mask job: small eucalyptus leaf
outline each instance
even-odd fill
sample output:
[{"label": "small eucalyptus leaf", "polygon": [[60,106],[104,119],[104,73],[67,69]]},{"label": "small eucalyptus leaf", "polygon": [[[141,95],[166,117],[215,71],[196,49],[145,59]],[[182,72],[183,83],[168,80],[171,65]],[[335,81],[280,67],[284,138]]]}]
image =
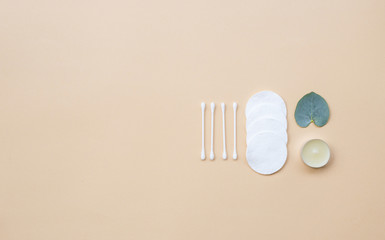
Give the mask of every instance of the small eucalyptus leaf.
[{"label": "small eucalyptus leaf", "polygon": [[301,127],[307,127],[313,121],[316,126],[320,127],[324,126],[328,122],[329,118],[329,108],[327,103],[324,98],[317,94],[313,92],[311,92],[302,97],[298,103],[295,112],[295,117],[297,124]]}]

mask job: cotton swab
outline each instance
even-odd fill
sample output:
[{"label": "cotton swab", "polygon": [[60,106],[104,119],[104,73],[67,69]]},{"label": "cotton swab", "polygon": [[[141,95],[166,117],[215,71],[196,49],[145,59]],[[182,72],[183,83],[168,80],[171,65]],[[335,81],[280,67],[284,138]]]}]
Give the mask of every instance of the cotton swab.
[{"label": "cotton swab", "polygon": [[234,120],[234,144],[233,155],[233,159],[236,160],[237,158],[236,140],[237,136],[236,127],[236,118],[237,108],[237,104],[235,101],[233,104]]},{"label": "cotton swab", "polygon": [[222,157],[224,160],[227,159],[226,142],[225,125],[225,103],[221,103],[222,114],[222,118],[223,132],[223,152]]},{"label": "cotton swab", "polygon": [[201,103],[202,117],[202,145],[201,156],[201,160],[205,160],[206,157],[205,152],[205,106],[206,106],[204,102]]},{"label": "cotton swab", "polygon": [[213,101],[211,104],[211,146],[210,159],[213,160],[214,160],[215,156],[214,155],[214,118],[215,104]]}]

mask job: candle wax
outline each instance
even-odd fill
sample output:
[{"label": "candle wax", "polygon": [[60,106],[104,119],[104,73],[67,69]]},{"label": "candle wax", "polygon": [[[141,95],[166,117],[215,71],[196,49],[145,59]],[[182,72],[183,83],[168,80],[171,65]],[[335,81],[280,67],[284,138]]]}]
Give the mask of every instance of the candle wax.
[{"label": "candle wax", "polygon": [[307,142],[304,147],[303,147],[301,156],[305,164],[309,166],[314,168],[318,168],[322,167],[328,163],[330,156],[330,150],[327,144],[323,141],[319,139],[314,139]]}]

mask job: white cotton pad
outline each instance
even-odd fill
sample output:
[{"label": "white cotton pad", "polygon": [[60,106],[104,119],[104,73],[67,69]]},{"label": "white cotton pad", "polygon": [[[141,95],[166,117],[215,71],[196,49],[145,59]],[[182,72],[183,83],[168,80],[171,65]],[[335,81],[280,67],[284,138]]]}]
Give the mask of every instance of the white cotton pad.
[{"label": "white cotton pad", "polygon": [[270,117],[266,116],[268,117],[261,117],[254,119],[247,119],[246,122],[246,131],[250,131],[248,130],[256,123],[254,122],[260,121],[264,121],[266,118],[266,120],[277,121],[280,123],[285,130],[286,132],[287,126],[287,122],[286,118],[278,118]]},{"label": "white cotton pad", "polygon": [[286,130],[287,124],[286,115],[282,112],[280,107],[277,105],[267,103],[265,104],[259,104],[250,111],[246,116],[247,117],[246,122],[247,129],[249,125],[255,121],[265,118],[268,118],[275,119],[283,124]]},{"label": "white cotton pad", "polygon": [[277,135],[269,132],[265,132],[259,134],[254,137],[247,147],[246,158],[249,166],[255,171],[261,174],[266,174],[264,175],[272,174],[276,172],[282,168],[286,161],[287,157],[287,150],[285,142]]},{"label": "white cotton pad", "polygon": [[271,91],[262,91],[255,94],[248,100],[245,111],[246,116],[250,113],[252,109],[258,105],[258,104],[267,103],[279,106],[281,109],[284,115],[286,116],[287,112],[286,111],[286,107],[285,103],[281,97],[277,94]]},{"label": "white cotton pad", "polygon": [[278,132],[276,131],[261,131],[255,134],[248,134],[247,137],[247,141],[246,139],[247,144],[250,144],[251,140],[252,142],[254,138],[260,134],[265,133],[270,133],[278,136],[282,139],[281,140],[285,142],[286,145],[288,140],[287,132],[285,131]]},{"label": "white cotton pad", "polygon": [[287,157],[287,149],[286,145],[288,138],[286,130],[287,128],[287,120],[286,118],[287,112],[285,103],[281,97],[275,93],[270,91],[262,91],[252,96],[247,103],[245,113],[246,117],[247,147],[246,157],[249,165],[253,170],[261,174],[273,174],[282,168],[286,161]]},{"label": "white cotton pad", "polygon": [[258,134],[264,132],[270,132],[275,134],[281,137],[284,142],[287,143],[287,139],[288,139],[285,125],[283,125],[281,121],[275,119],[269,118],[265,118],[263,119],[259,119],[246,127],[248,133],[247,136],[247,144],[249,144],[252,139]]},{"label": "white cotton pad", "polygon": [[260,116],[258,117],[264,116],[273,115],[273,114],[281,116],[286,119],[286,115],[284,111],[282,111],[282,107],[278,105],[269,103],[259,103],[252,107],[246,115],[247,118],[255,118],[255,116]]}]

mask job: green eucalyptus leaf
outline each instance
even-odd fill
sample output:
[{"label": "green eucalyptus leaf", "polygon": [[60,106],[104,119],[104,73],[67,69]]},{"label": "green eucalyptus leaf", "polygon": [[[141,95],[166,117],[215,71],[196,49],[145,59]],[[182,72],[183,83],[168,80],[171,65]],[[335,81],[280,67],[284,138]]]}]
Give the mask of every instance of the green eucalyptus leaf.
[{"label": "green eucalyptus leaf", "polygon": [[324,98],[317,94],[313,92],[311,92],[302,97],[298,103],[295,112],[295,117],[297,124],[301,127],[307,127],[313,121],[316,126],[320,127],[324,126],[328,122],[329,118],[329,108],[327,103]]}]

